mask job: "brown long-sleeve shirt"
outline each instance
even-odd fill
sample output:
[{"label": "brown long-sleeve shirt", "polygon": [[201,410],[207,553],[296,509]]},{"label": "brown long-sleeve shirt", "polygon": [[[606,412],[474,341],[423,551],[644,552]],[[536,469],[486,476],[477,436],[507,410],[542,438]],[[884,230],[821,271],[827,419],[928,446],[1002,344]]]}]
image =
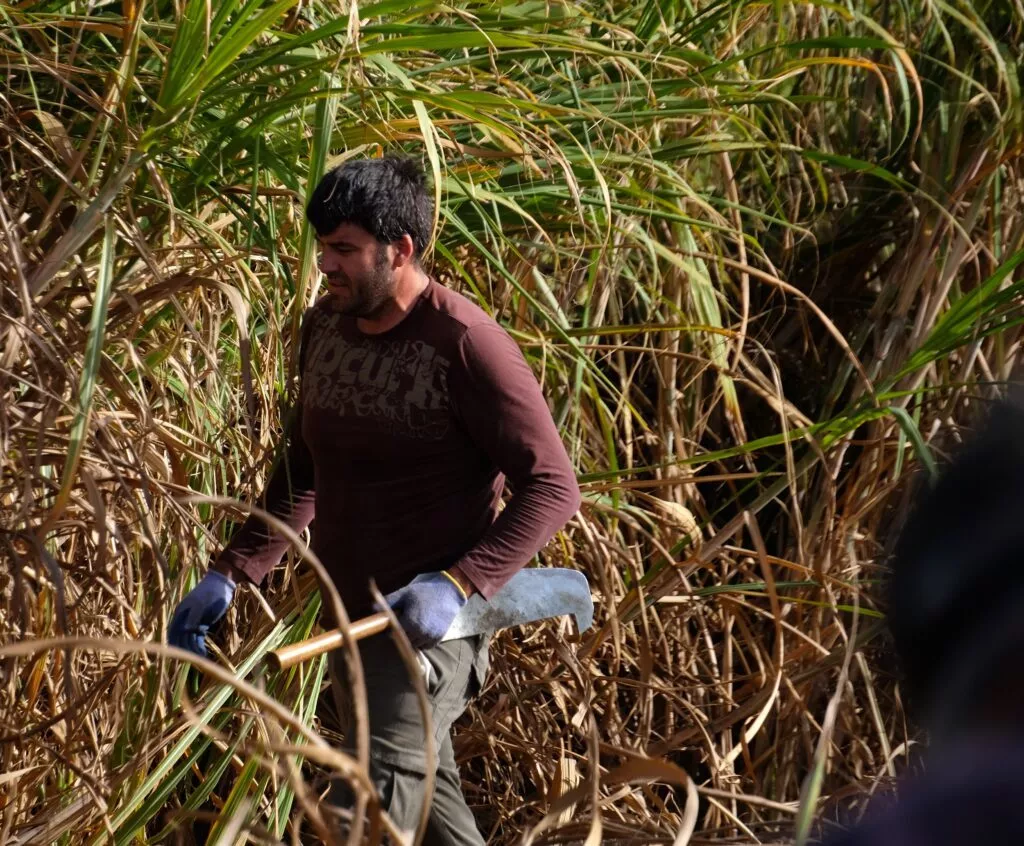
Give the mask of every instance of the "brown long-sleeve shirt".
[{"label": "brown long-sleeve shirt", "polygon": [[[373,605],[367,587],[371,577],[385,594],[409,582],[416,574],[458,566],[485,598],[489,598],[557,532],[580,506],[580,494],[574,473],[537,381],[514,341],[492,318],[465,298],[432,280],[402,322],[383,334],[363,335],[353,319],[336,312],[328,296],[308,312],[302,332],[300,405],[288,431],[286,449],[265,490],[261,506],[299,532],[314,518],[311,545],[334,581],[351,616],[367,613]],[[280,560],[288,542],[251,516],[218,559],[234,565],[257,585]],[[499,504],[506,477],[514,494],[499,514]]]}]

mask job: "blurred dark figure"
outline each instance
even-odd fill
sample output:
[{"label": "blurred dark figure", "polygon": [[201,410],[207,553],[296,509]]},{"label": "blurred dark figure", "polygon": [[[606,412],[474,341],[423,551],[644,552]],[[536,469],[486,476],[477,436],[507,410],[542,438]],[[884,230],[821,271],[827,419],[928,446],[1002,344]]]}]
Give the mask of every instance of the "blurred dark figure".
[{"label": "blurred dark figure", "polygon": [[929,734],[925,774],[902,783],[898,796],[875,803],[858,826],[825,840],[829,846],[943,846],[1024,844],[1024,607],[1024,403],[1020,392],[995,407],[977,435],[963,448],[932,489],[923,492],[897,543],[889,596],[889,622],[905,675],[913,715]]}]

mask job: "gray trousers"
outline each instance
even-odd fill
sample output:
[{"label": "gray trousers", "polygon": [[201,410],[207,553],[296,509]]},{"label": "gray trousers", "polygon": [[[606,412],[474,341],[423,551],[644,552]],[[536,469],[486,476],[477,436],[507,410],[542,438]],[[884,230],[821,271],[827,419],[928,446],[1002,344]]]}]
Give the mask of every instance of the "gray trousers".
[{"label": "gray trousers", "polygon": [[[424,780],[427,770],[425,730],[419,705],[410,677],[391,637],[385,634],[371,637],[359,643],[367,691],[370,738],[370,774],[379,792],[383,806],[399,829],[415,831],[424,799]],[[437,763],[435,785],[424,846],[483,846],[484,842],[462,792],[451,740],[451,727],[483,684],[488,664],[488,637],[480,636],[446,642],[423,652],[432,667],[427,690]],[[351,724],[352,718],[344,658],[338,650],[329,655],[329,669],[332,691],[342,723]],[[345,802],[339,793],[332,791],[331,802]]]}]

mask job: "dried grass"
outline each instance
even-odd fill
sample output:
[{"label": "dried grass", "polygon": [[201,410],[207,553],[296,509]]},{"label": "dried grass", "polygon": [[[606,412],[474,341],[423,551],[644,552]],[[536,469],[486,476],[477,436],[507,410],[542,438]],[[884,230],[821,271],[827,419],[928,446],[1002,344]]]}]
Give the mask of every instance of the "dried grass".
[{"label": "dried grass", "polygon": [[[0,45],[0,279],[0,843],[186,842],[196,820],[212,823],[211,842],[291,842],[328,833],[315,797],[328,773],[366,786],[363,767],[331,750],[330,710],[319,706],[324,664],[269,675],[259,661],[266,650],[309,633],[320,601],[296,555],[273,575],[264,596],[244,591],[227,619],[220,650],[198,689],[163,641],[170,611],[232,529],[220,496],[244,498],[263,481],[287,398],[297,315],[315,294],[309,239],[293,201],[334,149],[352,155],[408,140],[428,152],[443,199],[434,269],[504,318],[535,364],[582,477],[584,509],[542,555],[546,564],[583,569],[593,583],[598,625],[578,640],[564,621],[497,636],[488,686],[460,724],[456,745],[469,799],[490,842],[788,843],[890,783],[914,746],[888,652],[877,587],[919,463],[929,468],[1019,364],[1022,235],[1018,69],[992,59],[991,38],[1019,42],[1020,16],[981,2],[968,25],[938,14],[889,21],[888,47],[878,26],[819,6],[762,7],[736,1],[691,13],[653,3],[592,25],[570,4],[531,9],[413,10],[403,17],[340,20],[318,3],[278,8],[250,34],[226,26],[269,6],[255,1],[220,22],[160,4],[112,9],[7,7]],[[374,841],[384,827],[366,790]],[[285,36],[309,36],[304,53]]]}]

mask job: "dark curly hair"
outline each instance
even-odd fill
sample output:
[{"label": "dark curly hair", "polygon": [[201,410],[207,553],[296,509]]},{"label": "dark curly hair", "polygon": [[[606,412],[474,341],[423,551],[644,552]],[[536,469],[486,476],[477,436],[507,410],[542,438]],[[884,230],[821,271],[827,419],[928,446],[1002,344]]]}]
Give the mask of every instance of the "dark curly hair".
[{"label": "dark curly hair", "polygon": [[1016,389],[1009,400],[996,404],[981,429],[969,439],[932,489],[924,492],[904,527],[896,547],[890,584],[888,621],[918,709],[925,712],[941,711],[962,714],[974,704],[997,696],[985,686],[1018,677],[1012,669],[1024,644],[1024,577],[1021,567],[1024,531],[1024,405]]},{"label": "dark curly hair", "polygon": [[368,231],[383,244],[392,243],[407,233],[413,241],[415,258],[419,259],[430,240],[433,218],[433,204],[422,168],[408,157],[390,155],[379,159],[365,159],[348,161],[328,172],[317,185],[306,209],[307,218],[321,236],[327,235],[344,223],[352,223]]}]

